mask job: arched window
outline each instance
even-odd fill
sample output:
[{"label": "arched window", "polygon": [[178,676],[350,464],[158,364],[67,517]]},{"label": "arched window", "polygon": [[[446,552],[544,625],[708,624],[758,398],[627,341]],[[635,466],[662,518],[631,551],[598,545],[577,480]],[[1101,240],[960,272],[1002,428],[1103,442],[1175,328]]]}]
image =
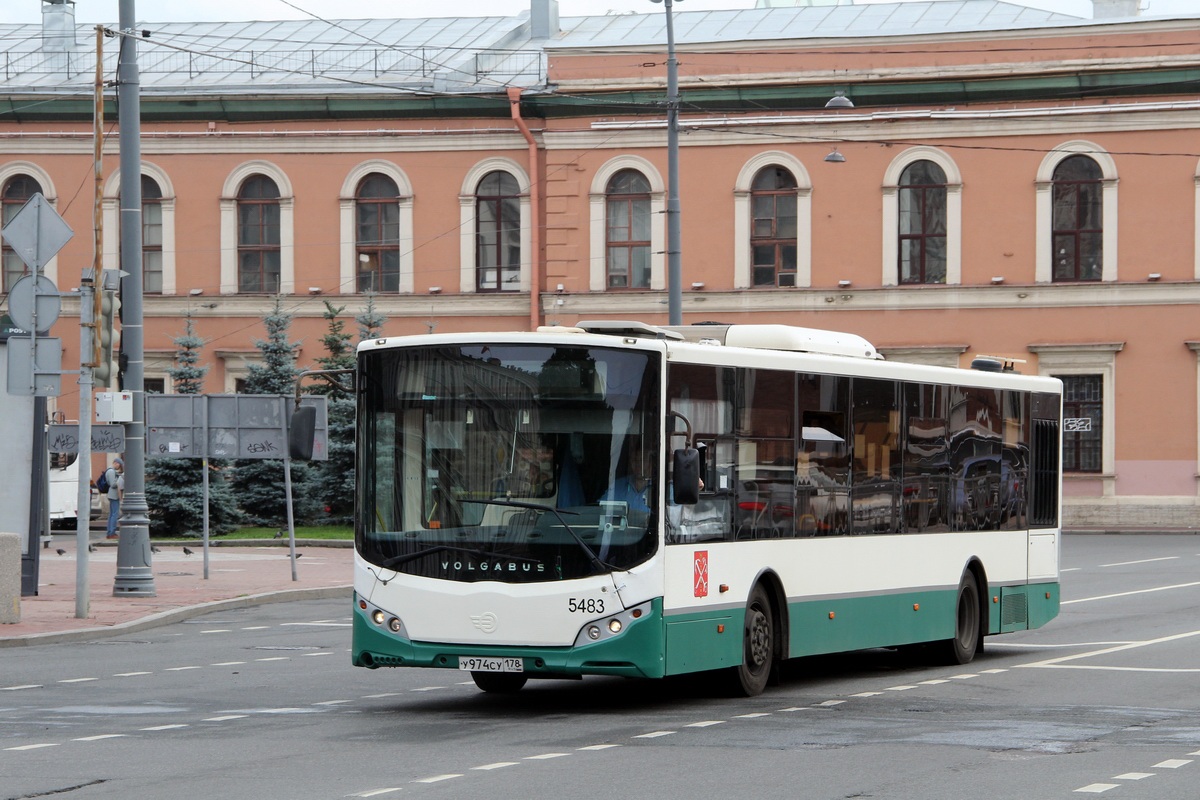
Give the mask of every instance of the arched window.
[{"label": "arched window", "polygon": [[752,286],[795,286],[797,265],[797,183],[790,171],[778,166],[767,166],[756,174],[751,187],[751,216]]},{"label": "arched window", "polygon": [[144,294],[161,294],[163,290],[163,195],[160,185],[152,178],[143,174],[141,181],[142,207],[143,287]]},{"label": "arched window", "polygon": [[908,165],[901,174],[898,189],[898,236],[899,284],[946,284],[947,270],[947,184],[945,172],[933,161],[921,160]]},{"label": "arched window", "polygon": [[237,197],[238,292],[255,292],[276,293],[280,291],[281,260],[280,215],[280,193],[275,182],[264,175],[254,175],[243,182]]},{"label": "arched window", "polygon": [[625,169],[612,176],[606,188],[606,260],[607,288],[650,288],[651,219],[650,208],[650,185],[645,176],[635,170]]},{"label": "arched window", "polygon": [[357,276],[355,289],[360,292],[399,292],[400,264],[399,239],[399,188],[393,179],[380,173],[371,173],[358,183],[355,195],[356,243]]},{"label": "arched window", "polygon": [[1103,278],[1103,233],[1102,170],[1095,160],[1085,155],[1072,155],[1059,163],[1054,169],[1052,181],[1052,281],[1057,282],[1099,281]]},{"label": "arched window", "polygon": [[[0,227],[7,224],[33,195],[43,190],[35,179],[26,175],[16,175],[9,179],[0,191]],[[4,240],[0,255],[3,271],[3,292],[10,291],[14,283],[27,273],[28,269],[16,251]]]},{"label": "arched window", "polygon": [[476,211],[476,289],[481,292],[498,291],[518,291],[520,287],[521,250],[520,245],[520,209],[519,186],[513,175],[503,171],[493,171],[484,176],[478,185],[475,193]]}]

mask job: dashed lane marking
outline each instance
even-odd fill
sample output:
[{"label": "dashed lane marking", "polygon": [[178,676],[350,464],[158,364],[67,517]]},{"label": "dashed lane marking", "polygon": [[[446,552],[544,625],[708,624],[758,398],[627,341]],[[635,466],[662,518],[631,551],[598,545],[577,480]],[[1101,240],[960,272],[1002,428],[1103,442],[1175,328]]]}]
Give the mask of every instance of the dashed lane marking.
[{"label": "dashed lane marking", "polygon": [[599,751],[608,749],[621,747],[621,744],[611,743],[605,743],[603,744],[591,745],[578,748],[576,749],[580,751]]},{"label": "dashed lane marking", "polygon": [[220,722],[238,719],[248,718],[249,715],[241,714],[231,714],[233,715],[228,715],[206,718],[202,719],[203,722]]},{"label": "dashed lane marking", "polygon": [[243,665],[247,662],[243,661],[229,661],[227,662],[219,662],[211,664],[210,666],[222,667],[226,666]]},{"label": "dashed lane marking", "polygon": [[19,685],[4,687],[0,687],[0,691],[15,691],[29,689],[42,688],[42,685],[34,684],[29,684],[25,685]]},{"label": "dashed lane marking", "polygon": [[36,744],[32,744],[5,748],[5,750],[12,751],[24,751],[45,748],[58,746],[60,743],[38,743]]},{"label": "dashed lane marking", "polygon": [[1136,781],[1155,776],[1154,773],[1136,772],[1130,772],[1129,773],[1125,773],[1113,777],[1113,780],[1125,780]]},{"label": "dashed lane marking", "polygon": [[453,779],[463,777],[463,774],[443,774],[413,781],[414,783],[431,784]]},{"label": "dashed lane marking", "polygon": [[489,771],[517,765],[520,763],[518,762],[497,762],[490,764],[482,765],[470,768],[473,770],[482,771]]},{"label": "dashed lane marking", "polygon": [[68,684],[75,683],[92,682],[100,679],[93,677],[84,677],[86,678],[64,679],[56,682],[61,683]]},{"label": "dashed lane marking", "polygon": [[552,753],[548,753],[525,757],[523,760],[546,760],[569,756],[571,753],[553,752]]},{"label": "dashed lane marking", "polygon": [[1062,601],[1059,604],[1063,606],[1075,604],[1130,596],[1134,595],[1200,586],[1200,582],[1189,583],[1164,586],[1098,596]]},{"label": "dashed lane marking", "polygon": [[1187,765],[1193,763],[1191,759],[1168,759],[1153,765],[1153,768],[1176,769]]},{"label": "dashed lane marking", "polygon": [[1172,556],[1168,557],[1162,557],[1114,563],[1098,565],[1099,567],[1104,568],[1124,566],[1172,560],[1177,560],[1180,556]]},{"label": "dashed lane marking", "polygon": [[1102,793],[1114,788],[1117,788],[1118,784],[1100,783],[1096,783],[1073,790],[1077,793],[1092,793],[1097,794]]},{"label": "dashed lane marking", "polygon": [[188,724],[177,723],[175,724],[168,724],[164,725],[140,728],[141,731],[159,731],[179,729],[188,727]]},{"label": "dashed lane marking", "polygon": [[657,738],[672,735],[676,733],[675,731],[663,731],[661,730],[633,736],[632,738],[639,739],[644,739]]},{"label": "dashed lane marking", "polygon": [[131,677],[149,675],[154,673],[148,671],[134,671],[136,672],[118,673],[113,675],[113,677]]},{"label": "dashed lane marking", "polygon": [[75,738],[71,741],[88,742],[97,741],[115,738],[127,738],[128,734],[117,734],[102,734],[84,737]]},{"label": "dashed lane marking", "polygon": [[188,666],[183,666],[167,668],[164,668],[164,671],[185,671],[202,669],[202,666],[196,665],[186,665]]},{"label": "dashed lane marking", "polygon": [[771,716],[770,712],[753,712],[734,716],[733,719],[753,719],[763,717]]},{"label": "dashed lane marking", "polygon": [[704,728],[722,724],[724,724],[725,720],[708,720],[688,724],[683,727],[692,728]]},{"label": "dashed lane marking", "polygon": [[402,791],[402,787],[389,787],[366,791],[346,796],[347,797],[356,797],[360,798],[373,797],[396,792]]}]

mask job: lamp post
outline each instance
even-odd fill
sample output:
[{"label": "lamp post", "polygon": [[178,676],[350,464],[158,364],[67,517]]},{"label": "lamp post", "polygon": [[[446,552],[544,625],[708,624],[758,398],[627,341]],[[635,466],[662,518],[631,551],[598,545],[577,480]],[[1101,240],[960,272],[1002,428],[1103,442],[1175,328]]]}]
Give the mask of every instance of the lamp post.
[{"label": "lamp post", "polygon": [[668,316],[670,325],[682,325],[682,285],[681,236],[678,168],[678,115],[679,105],[678,82],[678,64],[676,58],[672,14],[673,0],[650,0],[664,5],[667,37],[667,103],[668,119],[667,132],[668,152],[667,243],[668,279]]}]

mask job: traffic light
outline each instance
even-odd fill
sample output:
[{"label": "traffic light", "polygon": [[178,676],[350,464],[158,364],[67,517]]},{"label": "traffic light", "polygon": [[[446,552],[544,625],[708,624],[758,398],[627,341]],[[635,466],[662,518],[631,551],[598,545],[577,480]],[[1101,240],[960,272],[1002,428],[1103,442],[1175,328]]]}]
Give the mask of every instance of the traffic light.
[{"label": "traffic light", "polygon": [[120,332],[114,326],[119,314],[121,302],[117,290],[99,289],[100,305],[99,315],[96,321],[96,346],[97,350],[93,375],[94,382],[97,387],[106,388],[115,387],[117,382]]}]

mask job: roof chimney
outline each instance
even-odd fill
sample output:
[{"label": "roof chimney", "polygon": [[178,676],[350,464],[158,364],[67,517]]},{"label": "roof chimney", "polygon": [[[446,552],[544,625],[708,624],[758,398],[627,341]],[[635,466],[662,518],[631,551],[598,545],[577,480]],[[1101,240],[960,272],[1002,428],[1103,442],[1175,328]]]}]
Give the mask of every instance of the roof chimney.
[{"label": "roof chimney", "polygon": [[557,36],[559,32],[559,12],[557,0],[530,0],[530,36],[534,39],[547,39]]},{"label": "roof chimney", "polygon": [[1093,0],[1093,19],[1112,18],[1126,18],[1139,16],[1140,10],[1140,0]]},{"label": "roof chimney", "polygon": [[64,53],[73,51],[76,46],[75,31],[76,33],[74,0],[43,0],[42,5],[43,30],[42,35],[43,43],[42,50],[49,53]]}]

